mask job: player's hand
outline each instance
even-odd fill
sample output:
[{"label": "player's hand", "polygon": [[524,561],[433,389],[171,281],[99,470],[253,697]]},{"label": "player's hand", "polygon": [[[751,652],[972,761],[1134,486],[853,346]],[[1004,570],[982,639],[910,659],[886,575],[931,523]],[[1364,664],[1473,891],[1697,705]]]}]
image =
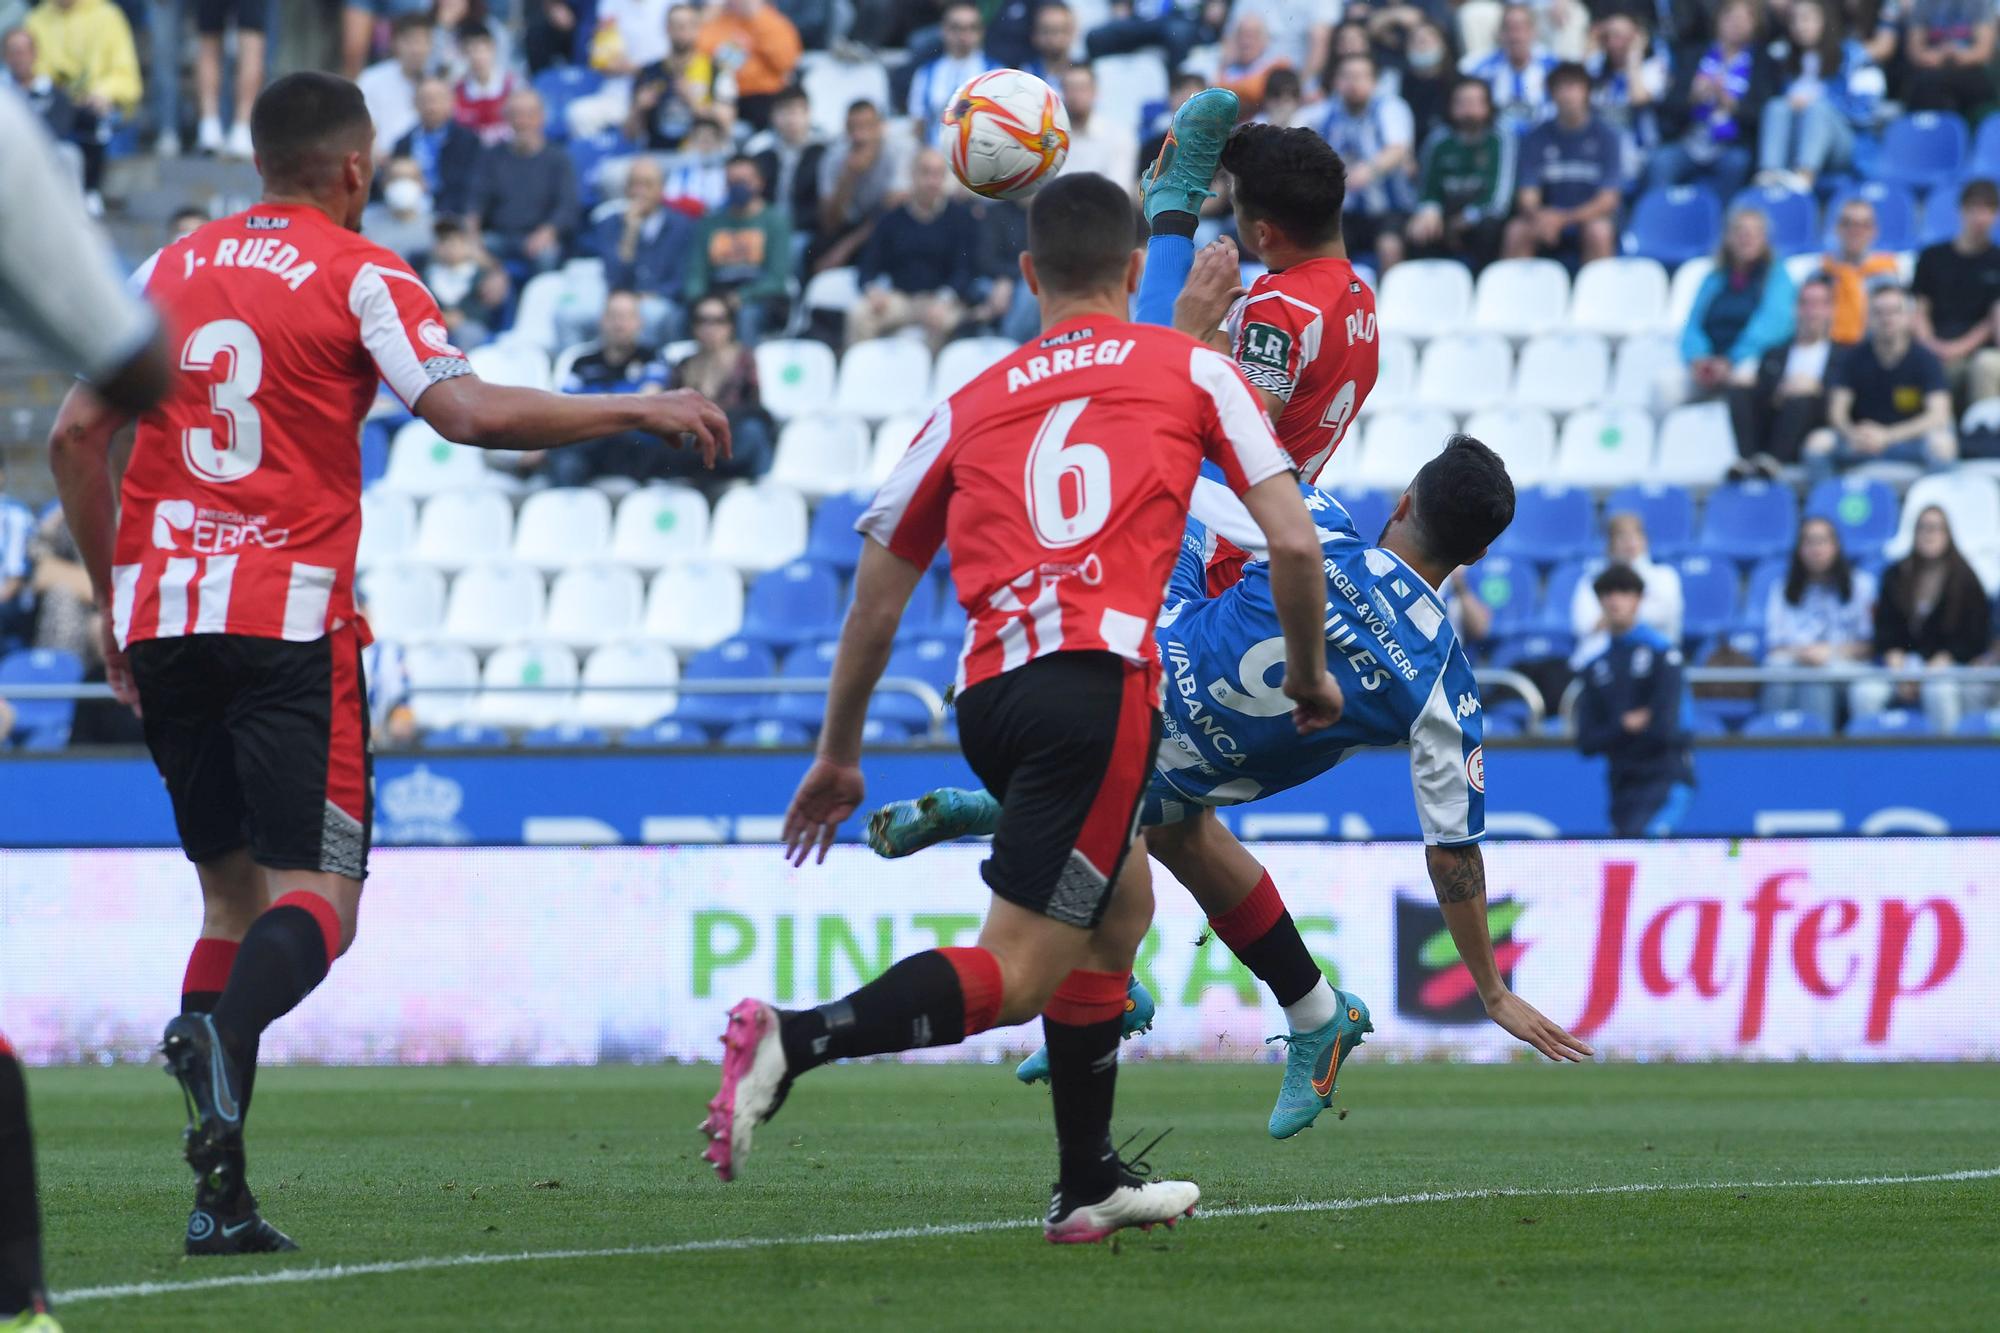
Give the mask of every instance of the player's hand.
[{"label": "player's hand", "polygon": [[802,780],[786,813],[783,831],[787,859],[797,868],[817,849],[816,865],[823,862],[842,822],[856,811],[865,796],[865,783],[859,765],[842,765],[818,756]]},{"label": "player's hand", "polygon": [[1546,1017],[1509,990],[1487,1005],[1488,1016],[1506,1031],[1552,1060],[1560,1062],[1580,1062],[1595,1055],[1593,1048]]},{"label": "player's hand", "polygon": [[1175,304],[1175,328],[1203,340],[1219,327],[1235,301],[1244,294],[1238,250],[1233,240],[1223,236],[1205,246],[1197,253],[1187,279]]},{"label": "player's hand", "polygon": [[691,435],[702,454],[705,466],[713,468],[719,460],[731,457],[731,434],[726,414],[709,399],[695,390],[681,389],[648,396],[643,400],[646,419],[645,430],[677,445],[683,443],[683,437]]},{"label": "player's hand", "polygon": [[1328,673],[1322,671],[1316,681],[1299,684],[1288,673],[1282,689],[1284,694],[1294,702],[1292,716],[1298,735],[1308,735],[1333,726],[1341,717],[1344,707],[1344,698],[1339,686]]},{"label": "player's hand", "polygon": [[141,713],[139,697],[126,651],[118,645],[111,610],[107,607],[99,613],[97,624],[100,651],[106,666],[106,680],[118,702],[130,708],[136,716]]}]

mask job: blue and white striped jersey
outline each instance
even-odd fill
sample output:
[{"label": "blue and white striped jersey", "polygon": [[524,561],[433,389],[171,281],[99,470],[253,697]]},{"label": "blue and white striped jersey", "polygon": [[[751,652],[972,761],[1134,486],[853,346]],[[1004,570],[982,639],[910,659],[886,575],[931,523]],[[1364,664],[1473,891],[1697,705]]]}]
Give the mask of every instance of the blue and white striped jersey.
[{"label": "blue and white striped jersey", "polygon": [[1478,688],[1437,591],[1397,556],[1362,539],[1344,508],[1328,492],[1300,487],[1321,534],[1327,594],[1325,623],[1329,668],[1344,693],[1344,714],[1335,726],[1305,737],[1296,734],[1282,687],[1285,650],[1264,560],[1249,562],[1240,582],[1216,598],[1207,597],[1204,571],[1214,538],[1200,521],[1191,517],[1156,634],[1166,669],[1165,732],[1142,823],[1175,823],[1196,806],[1236,805],[1302,784],[1333,768],[1359,747],[1410,746],[1413,791],[1426,842],[1449,845],[1478,841],[1485,833],[1482,716]]}]

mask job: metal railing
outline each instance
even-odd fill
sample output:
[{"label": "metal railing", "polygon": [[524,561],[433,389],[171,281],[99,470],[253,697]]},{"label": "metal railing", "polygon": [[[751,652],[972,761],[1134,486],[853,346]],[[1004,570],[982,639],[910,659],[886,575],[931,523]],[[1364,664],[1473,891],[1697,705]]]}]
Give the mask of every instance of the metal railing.
[{"label": "metal railing", "polygon": [[[1885,680],[1894,683],[1949,683],[1957,685],[2000,685],[2000,666],[1909,667],[1893,668],[1871,663],[1855,663],[1839,667],[1771,666],[1700,666],[1684,668],[1683,679],[1690,688],[1707,684],[1727,685],[1818,684],[1844,688],[1862,680]],[[1583,682],[1580,673],[1565,689],[1558,706],[1558,717],[1571,729]]]}]

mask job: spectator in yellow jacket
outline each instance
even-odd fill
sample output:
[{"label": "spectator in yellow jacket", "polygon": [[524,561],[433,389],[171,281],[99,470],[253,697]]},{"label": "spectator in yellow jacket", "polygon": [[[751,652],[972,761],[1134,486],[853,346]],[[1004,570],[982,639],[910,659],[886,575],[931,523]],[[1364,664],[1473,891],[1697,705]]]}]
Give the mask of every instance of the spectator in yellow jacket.
[{"label": "spectator in yellow jacket", "polygon": [[78,109],[74,140],[84,156],[86,199],[94,214],[102,210],[101,186],[106,148],[121,119],[136,108],[144,91],[133,35],[123,11],[111,0],[44,0],[25,18],[23,26],[34,37],[38,54],[35,74],[49,77],[63,89]]}]

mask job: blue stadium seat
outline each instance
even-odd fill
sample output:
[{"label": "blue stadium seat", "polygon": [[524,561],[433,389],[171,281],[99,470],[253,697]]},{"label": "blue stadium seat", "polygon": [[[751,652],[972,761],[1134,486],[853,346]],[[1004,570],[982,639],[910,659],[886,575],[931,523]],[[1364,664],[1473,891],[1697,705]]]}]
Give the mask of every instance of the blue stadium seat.
[{"label": "blue stadium seat", "polygon": [[562,142],[571,136],[566,112],[572,102],[595,93],[602,87],[603,77],[595,71],[581,66],[563,65],[546,69],[534,79],[533,86],[543,99],[547,112],[547,136],[551,141]]},{"label": "blue stadium seat", "polygon": [[628,730],[622,737],[622,744],[632,746],[675,748],[700,748],[709,744],[708,735],[703,729],[691,723],[670,717],[659,721],[647,727]]},{"label": "blue stadium seat", "polygon": [[1634,205],[1622,247],[1625,254],[1654,258],[1670,268],[1695,257],[1713,253],[1720,239],[1723,212],[1714,193],[1700,186],[1679,186],[1664,190],[1648,190]]},{"label": "blue stadium seat", "polygon": [[[749,680],[776,676],[776,663],[770,649],[759,643],[736,639],[695,655],[682,671],[682,683],[700,680]],[[748,718],[768,717],[773,709],[771,696],[763,694],[679,694],[674,716],[682,721],[720,728]]]},{"label": "blue stadium seat", "polygon": [[1483,739],[1489,741],[1499,738],[1514,738],[1523,735],[1525,730],[1524,720],[1520,716],[1489,711],[1482,725]]},{"label": "blue stadium seat", "polygon": [[1958,230],[1957,190],[1948,186],[1941,186],[1930,191],[1925,198],[1919,219],[1918,238],[1921,245],[1926,247],[1951,240]]},{"label": "blue stadium seat", "polygon": [[1533,565],[1526,558],[1518,559],[1505,555],[1490,555],[1469,568],[1468,572],[1473,590],[1492,612],[1491,638],[1498,639],[1528,632],[1535,627],[1540,603],[1538,593],[1539,577]]},{"label": "blue stadium seat", "polygon": [[526,748],[592,750],[605,748],[609,742],[605,732],[597,727],[572,723],[560,723],[529,731],[521,737],[521,745]]},{"label": "blue stadium seat", "polygon": [[1981,122],[1974,136],[1964,175],[1969,178],[1981,178],[2000,180],[2000,113],[1990,113]]},{"label": "blue stadium seat", "polygon": [[448,727],[428,730],[423,737],[424,748],[434,750],[490,750],[507,748],[508,742],[505,733],[498,728],[482,724],[464,722]]},{"label": "blue stadium seat", "polygon": [[1993,708],[1982,712],[1970,714],[1962,718],[1957,725],[1956,734],[1962,737],[1985,738],[2000,738],[2000,708]]},{"label": "blue stadium seat", "polygon": [[1689,730],[1695,737],[1702,738],[1726,736],[1731,734],[1731,718],[1710,707],[1708,701],[1696,701],[1689,719]]},{"label": "blue stadium seat", "polygon": [[740,636],[744,638],[782,648],[837,635],[842,618],[842,592],[840,580],[830,567],[801,559],[757,577],[749,589]]},{"label": "blue stadium seat", "polygon": [[1846,189],[1837,194],[1824,211],[1823,245],[1830,251],[1838,249],[1835,236],[1836,222],[1840,209],[1850,200],[1858,198],[1868,201],[1874,207],[1879,229],[1875,249],[1879,251],[1905,251],[1917,248],[1918,237],[1917,212],[1914,198],[1907,188],[1899,184],[1870,181]]},{"label": "blue stadium seat", "polygon": [[1878,713],[1851,718],[1845,735],[1855,738],[1927,737],[1933,733],[1924,712],[1907,709],[1886,709]]},{"label": "blue stadium seat", "polygon": [[851,574],[858,562],[865,538],[853,527],[870,503],[870,497],[864,494],[833,495],[821,501],[812,517],[805,557],[829,566],[845,576]]},{"label": "blue stadium seat", "polygon": [[1512,636],[1498,641],[1488,656],[1492,666],[1498,669],[1516,669],[1521,663],[1554,659],[1567,660],[1575,650],[1576,642],[1574,635],[1566,633],[1538,631]]},{"label": "blue stadium seat", "polygon": [[[933,637],[908,642],[895,648],[884,672],[885,677],[907,677],[925,681],[942,694],[953,682],[956,672],[959,643],[949,639]],[[917,698],[906,693],[877,691],[871,700],[867,715],[915,728],[929,728],[930,713]]]},{"label": "blue stadium seat", "polygon": [[1529,559],[1543,565],[1596,552],[1600,545],[1590,492],[1579,488],[1532,487],[1517,492],[1515,516],[1511,525],[1491,549],[1499,553]]},{"label": "blue stadium seat", "polygon": [[1785,258],[1819,249],[1816,203],[1813,194],[1776,185],[1750,186],[1739,192],[1730,202],[1730,209],[1745,206],[1757,208],[1769,218],[1771,243],[1780,256]]},{"label": "blue stadium seat", "polygon": [[[52,649],[22,649],[0,658],[0,697],[6,694],[5,685],[74,685],[83,681],[84,669],[81,659],[73,653]],[[16,730],[36,738],[36,749],[58,749],[64,747],[74,718],[75,700],[23,700],[13,701]],[[9,738],[0,734],[0,746]]]},{"label": "blue stadium seat", "polygon": [[637,152],[637,146],[616,130],[606,130],[592,136],[570,139],[563,145],[575,169],[579,193],[586,208],[601,200],[597,180],[598,169],[609,159]]},{"label": "blue stadium seat", "polygon": [[1898,499],[1892,486],[1880,478],[1848,477],[1827,479],[1815,485],[1807,498],[1805,515],[1830,519],[1839,533],[1843,548],[1851,559],[1876,556],[1895,534],[1899,520]]},{"label": "blue stadium seat", "polygon": [[798,723],[767,718],[759,720],[746,720],[729,727],[719,739],[723,746],[746,748],[806,748],[813,743],[813,731]]},{"label": "blue stadium seat", "polygon": [[[830,678],[838,646],[837,639],[829,638],[818,642],[801,645],[787,655],[780,677],[793,680]],[[774,695],[770,716],[803,724],[816,730],[823,724],[827,696],[822,692],[788,692]]]},{"label": "blue stadium seat", "polygon": [[1882,150],[1872,173],[1879,180],[1916,189],[1929,189],[1946,185],[1958,179],[1967,158],[1968,136],[1964,121],[1956,114],[1925,111],[1907,114],[1890,121],[1883,131]]},{"label": "blue stadium seat", "polygon": [[1637,513],[1644,523],[1652,556],[1656,559],[1667,560],[1687,551],[1692,543],[1695,521],[1693,494],[1680,486],[1637,484],[1617,488],[1606,498],[1605,515],[1627,512]]},{"label": "blue stadium seat", "polygon": [[1386,523],[1393,509],[1395,497],[1385,491],[1357,488],[1341,488],[1335,491],[1335,497],[1348,512],[1359,534],[1367,541],[1373,542]]},{"label": "blue stadium seat", "polygon": [[1683,586],[1684,610],[1683,633],[1690,638],[1703,638],[1726,632],[1735,626],[1739,618],[1738,571],[1733,562],[1723,558],[1698,554],[1684,557],[1677,563]]},{"label": "blue stadium seat", "polygon": [[[1725,649],[1760,664],[1765,656],[1765,631],[1761,624],[1746,624],[1716,636],[1707,644],[1700,657],[1704,662]],[[1755,620],[1759,614],[1757,608],[1752,606],[1746,609],[1747,618]]]},{"label": "blue stadium seat", "polygon": [[933,572],[918,582],[907,605],[897,633],[897,642],[933,635],[942,603],[954,601],[949,581]]},{"label": "blue stadium seat", "polygon": [[864,721],[863,743],[870,747],[885,746],[891,747],[907,745],[916,733],[913,729],[898,721],[871,716]]},{"label": "blue stadium seat", "polygon": [[1749,481],[1720,486],[1710,494],[1696,547],[1707,553],[1748,561],[1791,551],[1797,529],[1797,506],[1791,489],[1766,481]]},{"label": "blue stadium seat", "polygon": [[1826,737],[1832,734],[1831,727],[1823,716],[1816,713],[1788,710],[1778,712],[1757,714],[1748,720],[1741,732],[1744,737],[1763,738],[1804,737]]},{"label": "blue stadium seat", "polygon": [[1572,607],[1577,587],[1588,575],[1592,577],[1601,565],[1596,559],[1578,559],[1561,563],[1551,571],[1543,598],[1543,613],[1540,623],[1545,632],[1569,634],[1573,629]]},{"label": "blue stadium seat", "polygon": [[[1764,627],[1772,589],[1782,584],[1787,576],[1790,560],[1789,556],[1765,558],[1752,567],[1743,604],[1743,627],[1761,632]],[[1760,660],[1762,654],[1751,654]]]}]

